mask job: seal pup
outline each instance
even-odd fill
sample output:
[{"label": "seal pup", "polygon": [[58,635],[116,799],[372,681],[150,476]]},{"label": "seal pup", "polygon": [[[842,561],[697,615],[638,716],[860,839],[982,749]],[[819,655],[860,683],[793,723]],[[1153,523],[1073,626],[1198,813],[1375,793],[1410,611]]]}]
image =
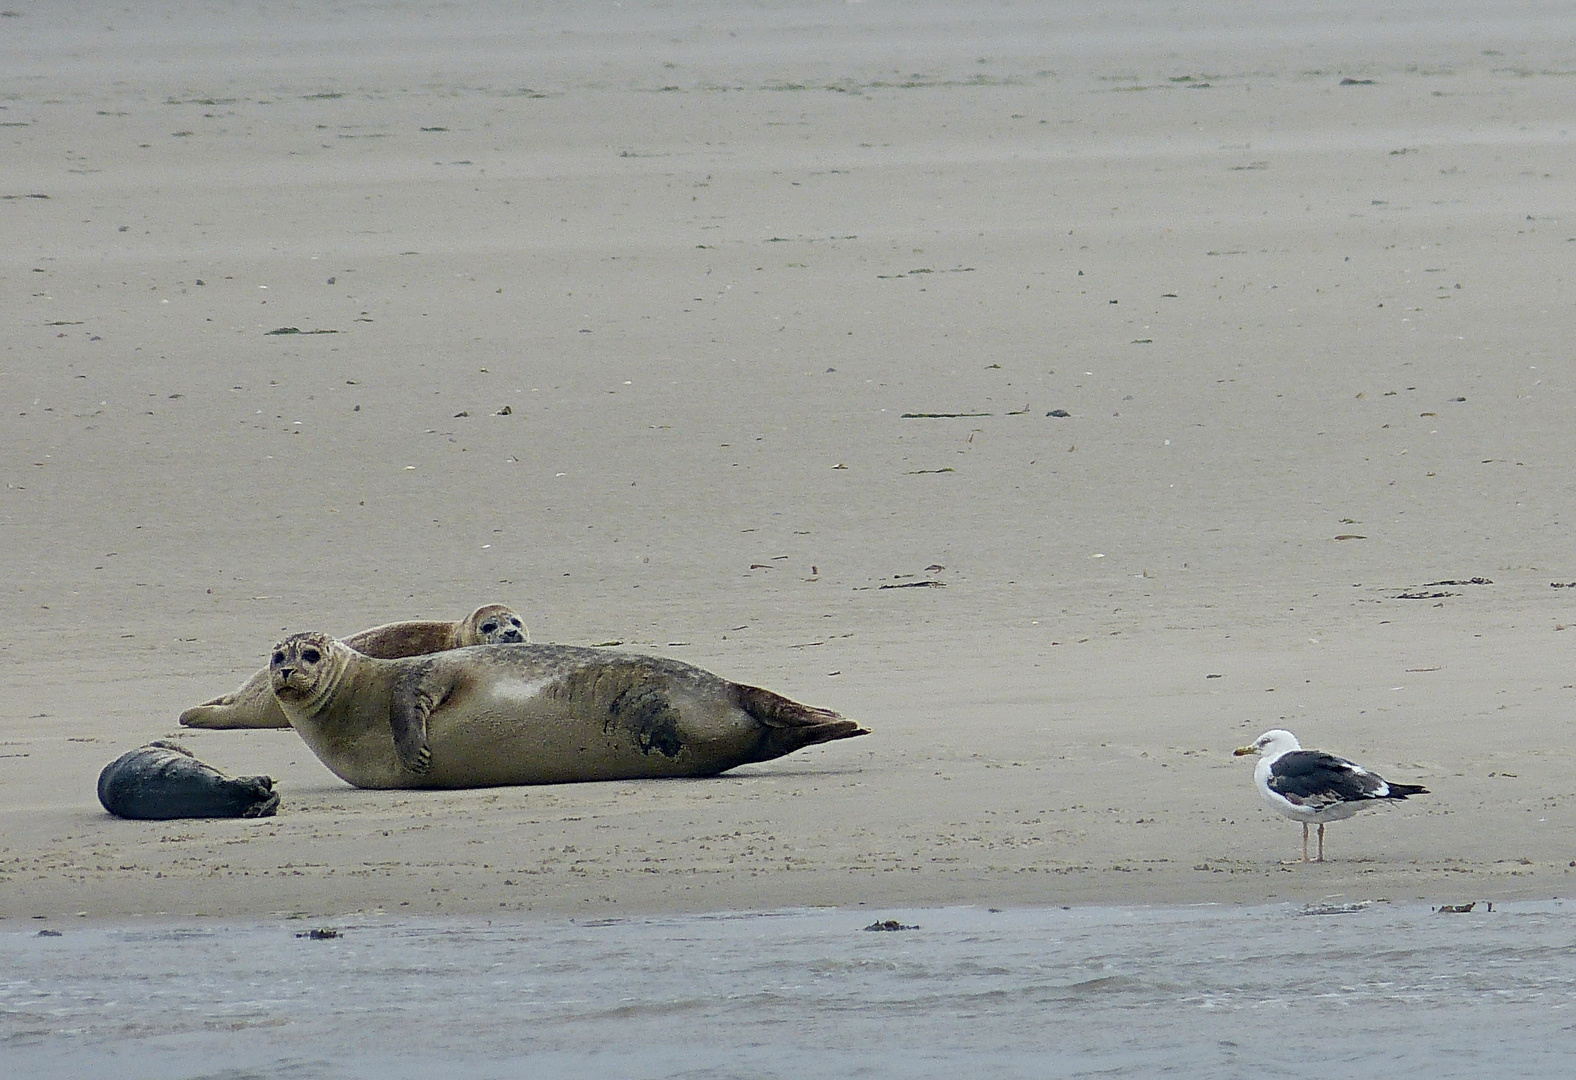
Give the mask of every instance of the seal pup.
[{"label": "seal pup", "polygon": [[373,659],[324,634],[294,634],[275,648],[270,665],[272,689],[289,721],[328,768],[352,785],[367,788],[459,788],[659,777],[708,777],[742,764],[770,760],[812,744],[868,734],[867,730],[831,711],[809,707],[760,688],[738,684],[678,661],[568,646],[522,644],[479,646],[426,656],[391,660]]},{"label": "seal pup", "polygon": [[[460,622],[438,621],[406,621],[377,626],[343,639],[355,650],[367,656],[390,659],[434,653],[474,645],[530,642],[529,632],[517,614],[504,604],[489,604],[478,608]],[[178,719],[181,725],[205,729],[286,728],[291,726],[272,694],[267,667],[258,671],[239,689],[183,711]]]},{"label": "seal pup", "polygon": [[100,802],[110,814],[127,819],[162,820],[181,818],[267,817],[276,814],[280,799],[269,776],[231,777],[194,757],[191,751],[173,741],[158,740],[122,755],[101,771],[97,789]]},{"label": "seal pup", "polygon": [[1268,805],[1277,812],[1303,824],[1302,862],[1308,863],[1309,824],[1318,823],[1318,862],[1323,863],[1325,823],[1350,817],[1361,808],[1377,804],[1381,800],[1405,800],[1408,796],[1429,793],[1424,786],[1392,783],[1349,760],[1322,751],[1302,749],[1296,737],[1287,730],[1275,729],[1262,734],[1253,744],[1234,750],[1234,756],[1258,754],[1254,777],[1257,788]]}]

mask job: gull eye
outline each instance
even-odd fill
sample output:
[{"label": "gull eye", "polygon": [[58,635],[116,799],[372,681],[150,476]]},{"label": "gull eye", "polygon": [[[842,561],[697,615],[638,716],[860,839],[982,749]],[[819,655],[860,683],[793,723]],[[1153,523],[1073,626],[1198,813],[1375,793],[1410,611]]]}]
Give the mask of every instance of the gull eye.
[{"label": "gull eye", "polygon": [[274,664],[282,664],[285,660],[285,653],[282,651],[275,651],[272,656],[271,661]]},{"label": "gull eye", "polygon": [[302,651],[301,656],[302,660],[309,664],[317,664],[322,658],[321,654],[317,649],[311,648],[307,648]]}]

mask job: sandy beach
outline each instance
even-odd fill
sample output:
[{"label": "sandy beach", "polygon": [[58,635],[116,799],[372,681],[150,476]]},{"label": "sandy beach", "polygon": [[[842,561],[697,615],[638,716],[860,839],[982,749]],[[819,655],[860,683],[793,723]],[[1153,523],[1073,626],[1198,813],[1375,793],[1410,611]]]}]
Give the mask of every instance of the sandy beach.
[{"label": "sandy beach", "polygon": [[[304,914],[664,913],[805,906],[1549,899],[1576,887],[1576,391],[1569,282],[1576,267],[1576,14],[1557,4],[1250,5],[887,3],[536,5],[56,5],[13,0],[0,33],[0,921]],[[286,633],[461,615],[492,600],[524,613],[535,640],[669,656],[857,718],[874,733],[708,779],[435,792],[356,790],[335,778],[291,731],[183,730],[179,711],[242,683]],[[1262,806],[1236,748],[1274,726],[1432,793],[1328,828],[1329,863],[1294,866],[1301,830]],[[98,770],[125,750],[170,737],[229,773],[273,775],[283,803],[270,819],[145,823],[110,818],[94,796]]]}]

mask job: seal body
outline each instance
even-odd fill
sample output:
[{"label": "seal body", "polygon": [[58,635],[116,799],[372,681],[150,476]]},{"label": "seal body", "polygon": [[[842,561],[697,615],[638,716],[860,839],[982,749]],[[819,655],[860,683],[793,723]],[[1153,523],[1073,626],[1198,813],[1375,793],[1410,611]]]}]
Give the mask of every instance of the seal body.
[{"label": "seal body", "polygon": [[[503,604],[489,604],[478,608],[461,621],[406,621],[377,626],[346,638],[345,642],[364,655],[387,659],[421,655],[481,644],[529,642],[529,632],[516,612]],[[183,711],[178,720],[184,726],[212,729],[263,728],[288,728],[290,724],[276,702],[270,686],[268,668],[262,668],[239,689]]]},{"label": "seal body", "polygon": [[155,820],[183,818],[261,817],[275,815],[280,799],[269,776],[231,777],[194,757],[190,751],[176,743],[159,740],[122,755],[103,769],[98,780],[98,799],[108,812],[121,818]]},{"label": "seal body", "polygon": [[455,788],[659,777],[710,776],[745,763],[769,760],[812,744],[867,734],[857,723],[755,687],[736,684],[683,662],[576,647],[523,644],[478,646],[428,656],[391,660],[372,659],[323,634],[300,634],[281,642],[271,658],[273,692],[291,723],[326,766],[352,785],[369,788]]}]

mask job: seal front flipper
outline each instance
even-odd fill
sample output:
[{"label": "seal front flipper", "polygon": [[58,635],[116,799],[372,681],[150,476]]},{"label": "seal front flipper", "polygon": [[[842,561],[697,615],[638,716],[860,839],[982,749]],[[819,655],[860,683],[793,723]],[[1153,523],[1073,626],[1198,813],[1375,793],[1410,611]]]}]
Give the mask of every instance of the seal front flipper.
[{"label": "seal front flipper", "polygon": [[441,703],[447,691],[437,692],[427,671],[417,669],[402,674],[394,685],[390,703],[390,721],[396,752],[401,766],[418,775],[426,775],[432,767],[432,758],[427,739],[427,721],[436,705]]}]

